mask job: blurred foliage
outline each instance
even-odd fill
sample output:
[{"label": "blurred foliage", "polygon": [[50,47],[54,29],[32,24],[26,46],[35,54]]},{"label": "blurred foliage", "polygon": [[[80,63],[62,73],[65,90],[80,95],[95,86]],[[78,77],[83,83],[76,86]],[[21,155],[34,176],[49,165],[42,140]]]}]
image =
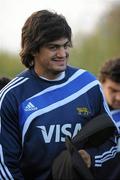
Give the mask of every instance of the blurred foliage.
[{"label": "blurred foliage", "polygon": [[[77,34],[75,39],[77,39],[77,44],[74,49],[71,50],[71,64],[88,70],[92,72],[97,75],[101,66],[105,61],[114,57],[116,57],[120,56],[120,3],[112,6],[108,10],[101,18],[98,23],[94,31],[89,35],[88,36],[84,35],[83,35],[81,40],[80,38],[81,34]],[[75,43],[76,44],[76,40]]]},{"label": "blurred foliage", "polygon": [[16,75],[17,74],[21,72],[24,68],[24,67],[21,63],[19,57],[17,55],[13,54],[3,51],[1,51],[0,54],[0,77],[5,76],[11,78],[15,77]]},{"label": "blurred foliage", "polygon": [[[90,34],[85,34],[77,33],[74,38],[73,41],[73,48],[71,49],[70,56],[70,64],[81,68],[86,69],[97,75],[101,66],[105,61],[114,57],[116,57],[120,56],[120,3],[116,4],[115,2],[115,5],[111,6],[107,11],[100,19],[97,24],[95,30]],[[24,69],[24,67],[21,63],[19,57],[19,56],[11,54],[4,52],[0,52],[0,76],[6,76],[13,77]]]}]

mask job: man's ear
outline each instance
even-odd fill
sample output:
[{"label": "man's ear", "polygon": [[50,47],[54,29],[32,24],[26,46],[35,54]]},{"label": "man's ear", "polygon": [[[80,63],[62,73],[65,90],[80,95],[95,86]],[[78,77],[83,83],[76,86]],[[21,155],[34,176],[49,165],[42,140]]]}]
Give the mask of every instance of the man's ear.
[{"label": "man's ear", "polygon": [[32,52],[34,53],[31,53],[33,57],[36,57],[37,53],[36,52]]}]

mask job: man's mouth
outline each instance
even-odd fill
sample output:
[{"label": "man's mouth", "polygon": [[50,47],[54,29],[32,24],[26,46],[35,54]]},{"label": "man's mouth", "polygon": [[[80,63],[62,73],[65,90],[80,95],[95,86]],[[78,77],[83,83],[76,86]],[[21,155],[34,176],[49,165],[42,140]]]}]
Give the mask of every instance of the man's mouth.
[{"label": "man's mouth", "polygon": [[57,65],[64,65],[66,63],[66,59],[52,59],[52,63],[53,62]]},{"label": "man's mouth", "polygon": [[60,58],[62,59],[52,59],[53,61],[62,62],[66,60],[64,57],[64,59]]}]

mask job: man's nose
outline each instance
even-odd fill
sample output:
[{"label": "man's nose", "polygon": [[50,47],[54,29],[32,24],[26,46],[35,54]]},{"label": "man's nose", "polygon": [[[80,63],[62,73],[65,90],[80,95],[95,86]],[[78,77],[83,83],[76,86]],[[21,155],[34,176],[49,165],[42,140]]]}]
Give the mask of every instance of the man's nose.
[{"label": "man's nose", "polygon": [[57,49],[57,57],[66,57],[66,49],[63,47],[59,47],[61,48]]}]

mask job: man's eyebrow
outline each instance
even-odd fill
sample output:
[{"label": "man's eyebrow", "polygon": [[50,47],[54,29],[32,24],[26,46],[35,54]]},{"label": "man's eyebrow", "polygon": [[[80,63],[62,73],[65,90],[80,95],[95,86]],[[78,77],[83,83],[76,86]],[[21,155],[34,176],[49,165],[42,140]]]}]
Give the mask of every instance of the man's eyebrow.
[{"label": "man's eyebrow", "polygon": [[113,91],[117,91],[116,92],[120,91],[120,90],[119,90],[116,88],[114,88],[110,86],[109,89]]},{"label": "man's eyebrow", "polygon": [[53,42],[48,43],[47,46],[55,45],[56,46],[61,46],[71,43],[68,41],[62,44],[57,43]]}]

